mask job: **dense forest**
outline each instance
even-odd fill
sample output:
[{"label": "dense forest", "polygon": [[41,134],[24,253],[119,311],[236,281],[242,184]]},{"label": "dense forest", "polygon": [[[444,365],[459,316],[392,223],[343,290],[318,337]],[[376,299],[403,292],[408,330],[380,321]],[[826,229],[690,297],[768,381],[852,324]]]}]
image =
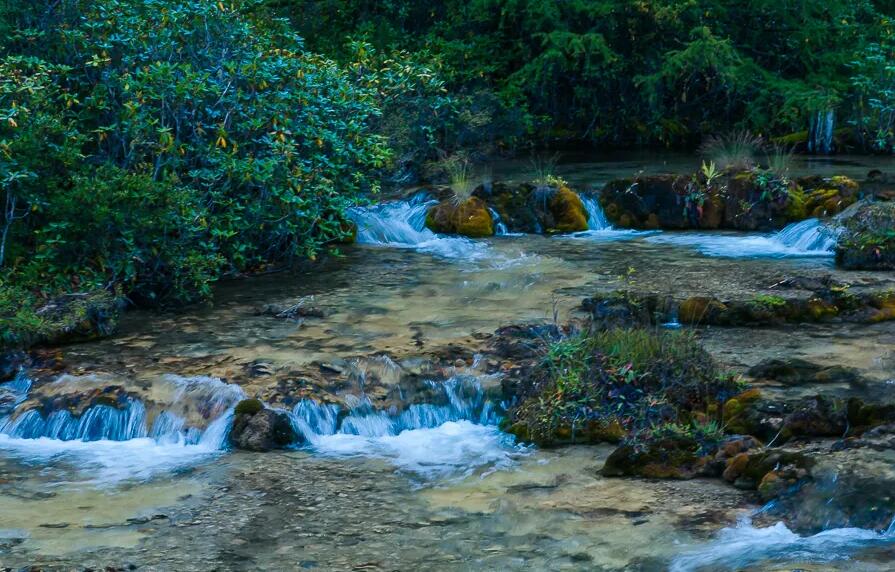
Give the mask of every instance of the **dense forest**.
[{"label": "dense forest", "polygon": [[853,151],[891,154],[895,143],[895,3],[884,0],[752,0],[734,3],[717,0],[435,0],[423,3],[404,0],[6,0],[0,4],[0,207],[0,311],[3,336],[10,342],[24,326],[41,327],[32,310],[40,300],[61,292],[107,290],[142,305],[181,304],[207,298],[216,279],[312,259],[352,237],[345,209],[377,191],[381,184],[418,181],[432,162],[460,151],[482,158],[532,147],[594,146],[691,148],[710,135],[744,129],[806,152]]}]

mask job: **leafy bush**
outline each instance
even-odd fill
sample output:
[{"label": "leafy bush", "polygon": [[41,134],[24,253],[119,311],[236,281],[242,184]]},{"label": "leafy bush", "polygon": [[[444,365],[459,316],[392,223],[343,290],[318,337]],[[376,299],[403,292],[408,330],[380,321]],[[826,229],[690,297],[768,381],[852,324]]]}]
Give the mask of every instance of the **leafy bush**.
[{"label": "leafy bush", "polygon": [[20,31],[8,48],[30,55],[7,55],[0,66],[1,153],[0,175],[7,202],[4,233],[13,237],[14,268],[22,280],[54,287],[104,286],[121,282],[139,301],[182,303],[209,295],[211,283],[221,275],[317,256],[326,244],[346,236],[345,211],[363,194],[377,191],[377,175],[392,159],[385,137],[375,132],[383,106],[415,88],[399,77],[382,87],[383,69],[370,72],[360,64],[349,69],[307,51],[286,22],[257,11],[258,2],[250,0],[222,3],[211,0],[72,0],[21,7],[14,17]]},{"label": "leafy bush", "polygon": [[511,410],[507,425],[524,434],[526,438],[545,444],[558,441],[557,435],[576,429],[587,439],[587,428],[596,425],[603,428],[613,427],[632,433],[671,423],[689,424],[693,412],[705,412],[741,390],[735,377],[721,371],[710,356],[689,333],[615,328],[562,338],[549,342],[542,362],[526,382],[521,402]]}]

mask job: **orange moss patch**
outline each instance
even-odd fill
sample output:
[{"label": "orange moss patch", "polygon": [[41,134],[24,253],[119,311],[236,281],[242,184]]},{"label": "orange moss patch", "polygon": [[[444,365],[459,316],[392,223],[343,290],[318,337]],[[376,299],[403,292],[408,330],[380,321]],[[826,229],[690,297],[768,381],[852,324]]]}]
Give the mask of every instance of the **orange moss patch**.
[{"label": "orange moss patch", "polygon": [[549,200],[549,208],[555,220],[555,226],[549,231],[562,233],[571,232],[578,232],[587,230],[587,212],[578,194],[567,187],[563,186],[556,191]]},{"label": "orange moss patch", "polygon": [[491,237],[494,233],[493,220],[486,204],[483,200],[477,197],[472,197],[458,204],[450,200],[442,201],[427,212],[426,225],[432,232],[451,234],[457,234],[473,238]]}]

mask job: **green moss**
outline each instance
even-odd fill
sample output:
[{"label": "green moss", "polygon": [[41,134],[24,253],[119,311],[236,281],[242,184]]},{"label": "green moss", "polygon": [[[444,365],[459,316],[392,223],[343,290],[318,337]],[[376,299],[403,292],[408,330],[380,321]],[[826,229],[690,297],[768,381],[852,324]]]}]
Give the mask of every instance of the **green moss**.
[{"label": "green moss", "polygon": [[578,194],[563,185],[551,197],[549,203],[549,207],[555,221],[555,226],[549,231],[562,233],[583,231],[588,229],[587,220],[588,218],[586,210]]},{"label": "green moss", "polygon": [[256,399],[246,399],[239,402],[234,409],[234,414],[237,416],[247,415],[251,416],[263,410],[264,406],[260,400]]},{"label": "green moss", "polygon": [[522,400],[510,410],[507,427],[520,438],[542,444],[616,442],[635,432],[651,428],[657,419],[675,415],[674,421],[688,427],[712,422],[708,411],[717,411],[717,404],[740,391],[737,380],[721,371],[690,334],[681,332],[659,332],[649,329],[612,328],[587,334],[558,339],[546,344],[544,359],[524,382]]},{"label": "green moss", "polygon": [[487,206],[484,201],[477,197],[472,197],[460,203],[449,200],[443,201],[429,210],[426,219],[426,226],[431,230],[438,233],[457,234],[473,238],[482,238],[494,235],[493,221]]}]

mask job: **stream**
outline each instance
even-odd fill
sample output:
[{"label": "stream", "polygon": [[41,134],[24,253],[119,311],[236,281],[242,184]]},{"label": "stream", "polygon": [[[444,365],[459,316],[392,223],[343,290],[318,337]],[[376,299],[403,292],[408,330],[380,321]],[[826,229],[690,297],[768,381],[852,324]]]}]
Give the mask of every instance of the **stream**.
[{"label": "stream", "polygon": [[[594,200],[583,197],[589,216],[587,231],[564,236],[508,235],[478,240],[434,235],[423,223],[432,198],[423,195],[356,209],[350,214],[358,226],[358,243],[308,272],[280,273],[221,283],[213,304],[175,313],[128,312],[115,337],[64,347],[66,372],[49,381],[31,379],[26,371],[0,388],[0,566],[70,569],[113,567],[156,570],[620,570],[688,572],[738,570],[890,570],[895,553],[895,532],[836,527],[812,536],[798,536],[781,523],[765,527],[751,524],[760,507],[748,494],[716,480],[674,482],[603,478],[598,471],[612,447],[570,447],[548,451],[521,444],[497,428],[505,405],[496,397],[501,375],[488,373],[478,358],[433,376],[421,354],[514,324],[581,318],[580,301],[594,292],[631,286],[680,296],[761,294],[786,276],[845,277],[833,264],[834,235],[818,220],[803,221],[775,233],[638,232],[611,228]],[[895,326],[884,324],[786,329],[702,328],[697,335],[728,368],[741,372],[766,357],[801,356],[825,364],[855,367],[886,391],[895,383]],[[279,402],[305,444],[270,454],[228,450],[227,432],[235,404],[249,394],[272,400],[291,393],[308,397]],[[570,181],[597,185],[613,175],[634,173],[653,157],[636,155],[622,161],[562,163],[559,170]],[[113,386],[131,388],[125,406],[95,404],[74,415],[75,395],[100,394]],[[867,171],[866,164],[846,158],[801,164],[805,172]],[[264,308],[296,305],[309,304],[324,317],[277,318]],[[325,387],[307,371],[348,371],[349,387]],[[403,406],[374,410],[369,397],[385,391]],[[654,168],[683,170],[693,157],[666,156]],[[420,380],[412,401],[401,382],[411,373]],[[495,164],[494,175],[518,172],[518,163]],[[872,273],[849,272],[848,280],[881,279]],[[314,399],[317,390],[340,398],[326,403]],[[39,393],[44,407],[23,412]]]}]

